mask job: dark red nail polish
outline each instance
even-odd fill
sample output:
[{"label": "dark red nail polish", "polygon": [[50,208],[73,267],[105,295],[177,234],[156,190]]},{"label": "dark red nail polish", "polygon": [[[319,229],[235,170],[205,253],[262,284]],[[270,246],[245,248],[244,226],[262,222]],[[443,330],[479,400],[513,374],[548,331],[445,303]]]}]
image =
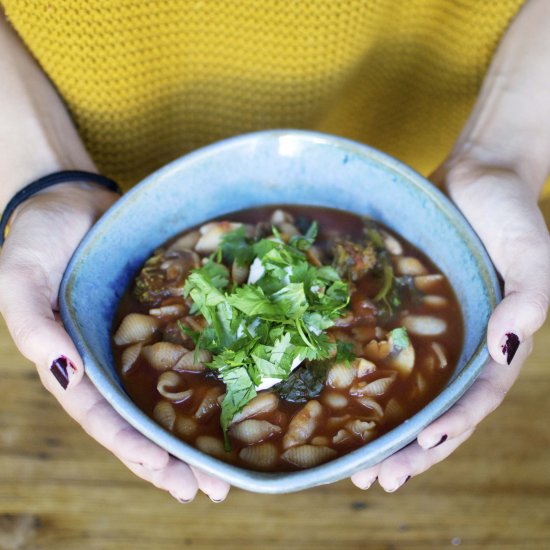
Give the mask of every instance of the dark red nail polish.
[{"label": "dark red nail polish", "polygon": [[446,434],[441,437],[441,438],[438,442],[429,449],[431,449],[435,448],[442,444],[448,439],[448,435]]},{"label": "dark red nail polish", "polygon": [[511,333],[506,333],[506,343],[502,347],[502,352],[506,357],[507,364],[510,365],[515,355],[520,344],[519,337],[515,333],[509,332]]},{"label": "dark red nail polish", "polygon": [[55,360],[51,363],[50,370],[63,389],[67,389],[69,381],[69,376],[68,369],[70,368],[74,372],[76,371],[76,367],[74,365],[69,359],[64,356],[60,356]]}]

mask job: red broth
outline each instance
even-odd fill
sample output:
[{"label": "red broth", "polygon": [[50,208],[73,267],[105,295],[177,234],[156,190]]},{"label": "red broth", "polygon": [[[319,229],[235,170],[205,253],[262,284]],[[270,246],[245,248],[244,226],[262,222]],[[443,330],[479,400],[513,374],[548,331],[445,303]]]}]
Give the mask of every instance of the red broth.
[{"label": "red broth", "polygon": [[[151,366],[144,350],[153,343],[166,341],[189,350],[193,346],[177,327],[176,320],[189,318],[188,305],[180,292],[186,277],[166,260],[166,269],[176,269],[174,277],[178,284],[168,294],[161,281],[153,280],[154,295],[146,304],[137,300],[135,282],[126,290],[113,325],[116,330],[129,313],[152,314],[156,328],[146,341],[142,338],[123,345],[113,344],[115,359],[126,391],[140,408],[183,440],[220,459],[250,469],[269,471],[288,471],[313,466],[345,454],[380,436],[416,413],[440,392],[454,371],[463,344],[463,325],[461,311],[454,293],[446,278],[428,257],[401,237],[377,223],[384,236],[386,247],[397,254],[389,254],[395,272],[408,284],[398,307],[392,308],[392,315],[383,315],[378,310],[384,308],[373,300],[382,285],[380,274],[372,270],[350,282],[352,291],[349,309],[328,331],[335,340],[348,342],[356,358],[339,364],[324,363],[325,375],[320,377],[321,389],[297,402],[299,395],[287,390],[280,393],[275,386],[258,394],[259,411],[233,425],[228,432],[232,451],[224,450],[222,429],[220,425],[220,399],[226,387],[208,367],[201,372],[190,372],[172,366],[163,372]],[[284,222],[278,230],[294,231],[286,223],[303,232],[313,219],[319,223],[319,233],[315,245],[320,256],[329,257],[336,236],[347,241],[361,242],[365,222],[354,214],[330,209],[314,207],[281,206],[292,222]],[[276,207],[264,207],[226,215],[223,219],[268,228]],[[415,358],[396,347],[390,347],[389,331],[405,325]],[[130,367],[123,368],[123,351],[133,345],[137,357]],[[180,399],[167,399],[159,393],[158,384],[161,375],[170,396],[180,392]],[[163,250],[178,240],[178,236],[166,244]]]}]

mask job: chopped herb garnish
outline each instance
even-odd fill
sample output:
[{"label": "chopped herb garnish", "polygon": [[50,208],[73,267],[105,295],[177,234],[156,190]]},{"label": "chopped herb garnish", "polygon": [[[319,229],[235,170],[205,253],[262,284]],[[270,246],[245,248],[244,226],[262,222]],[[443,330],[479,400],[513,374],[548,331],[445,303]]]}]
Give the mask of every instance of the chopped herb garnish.
[{"label": "chopped herb garnish", "polygon": [[348,363],[354,360],[356,356],[353,351],[353,344],[350,342],[337,341],[337,352],[335,358],[335,363],[342,362],[346,362]]},{"label": "chopped herb garnish", "polygon": [[[191,272],[184,286],[184,296],[190,296],[193,302],[191,313],[200,312],[206,320],[207,326],[196,341],[196,345],[211,352],[214,360],[208,365],[226,383],[226,395],[222,403],[221,425],[224,431],[226,448],[230,448],[226,430],[231,420],[256,394],[256,388],[264,378],[287,379],[293,366],[305,360],[318,361],[326,359],[334,352],[335,344],[330,341],[325,332],[342,313],[349,301],[349,287],[332,267],[310,265],[306,255],[317,235],[317,225],[313,223],[305,235],[292,238],[287,245],[274,227],[272,238],[255,241],[248,238],[243,226],[226,234],[219,248],[202,267]],[[228,269],[221,263],[222,259],[250,265],[259,263],[254,283],[230,287]]]}]

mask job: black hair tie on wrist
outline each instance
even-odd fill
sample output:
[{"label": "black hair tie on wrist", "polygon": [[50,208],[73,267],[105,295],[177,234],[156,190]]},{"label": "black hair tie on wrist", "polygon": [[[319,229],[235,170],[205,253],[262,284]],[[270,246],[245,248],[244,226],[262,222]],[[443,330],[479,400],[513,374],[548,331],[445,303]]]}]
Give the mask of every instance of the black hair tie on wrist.
[{"label": "black hair tie on wrist", "polygon": [[119,194],[123,193],[116,182],[102,175],[96,173],[81,171],[68,170],[64,171],[56,172],[41,178],[29,184],[15,194],[6,206],[2,215],[0,222],[0,246],[2,246],[7,235],[7,228],[10,217],[18,206],[33,195],[44,189],[57,184],[63,183],[88,182],[97,184]]}]

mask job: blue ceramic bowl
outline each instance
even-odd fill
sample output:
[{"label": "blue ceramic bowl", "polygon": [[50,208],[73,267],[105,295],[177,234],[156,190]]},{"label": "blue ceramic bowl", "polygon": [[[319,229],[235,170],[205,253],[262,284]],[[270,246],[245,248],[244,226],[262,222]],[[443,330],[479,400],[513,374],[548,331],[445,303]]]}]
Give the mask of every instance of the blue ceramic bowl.
[{"label": "blue ceramic bowl", "polygon": [[[69,264],[62,283],[60,297],[62,319],[84,360],[88,376],[113,407],[136,429],[178,458],[243,489],[265,493],[285,493],[334,482],[375,464],[413,441],[419,432],[456,402],[477,377],[488,358],[485,337],[488,318],[501,297],[493,267],[481,243],[464,218],[445,196],[417,173],[396,160],[376,150],[345,139],[310,132],[283,130],[262,132],[229,139],[203,148],[173,162],[154,173],[122,197],[100,220],[81,243]],[[331,207],[369,216],[384,223],[429,255],[449,278],[461,304],[465,325],[465,345],[455,373],[443,392],[413,417],[378,439],[336,460],[308,470],[288,473],[260,473],[226,464],[184,443],[155,423],[136,406],[125,392],[114,367],[110,343],[111,324],[121,296],[141,265],[153,250],[175,234],[204,221],[236,210],[270,204],[299,204]]]}]

